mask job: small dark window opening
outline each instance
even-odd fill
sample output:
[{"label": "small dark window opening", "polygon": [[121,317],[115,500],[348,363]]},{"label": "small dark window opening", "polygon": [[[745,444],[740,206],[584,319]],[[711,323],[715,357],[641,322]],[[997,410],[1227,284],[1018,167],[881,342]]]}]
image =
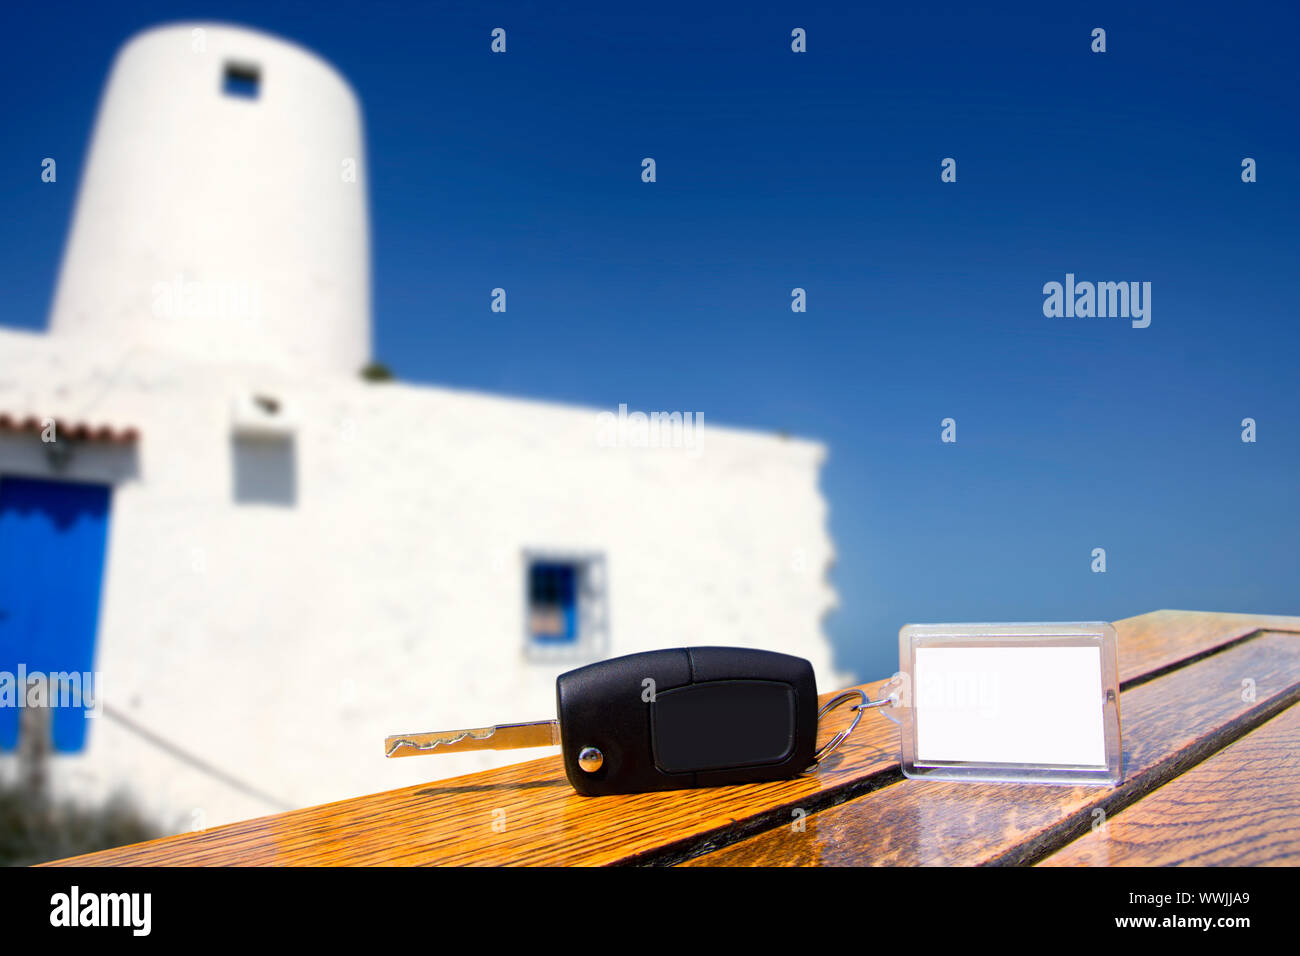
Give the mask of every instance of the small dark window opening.
[{"label": "small dark window opening", "polygon": [[254,99],[258,99],[260,82],[260,68],[252,64],[228,62],[225,66],[223,84],[223,91],[226,95]]},{"label": "small dark window opening", "polygon": [[578,570],[573,564],[553,562],[534,562],[529,569],[529,630],[533,640],[542,643],[574,643],[577,637],[577,618],[576,581]]},{"label": "small dark window opening", "polygon": [[296,456],[295,443],[292,437],[280,438],[246,437],[235,436],[232,440],[234,477],[234,501],[241,505],[272,505],[291,508],[296,505]]}]

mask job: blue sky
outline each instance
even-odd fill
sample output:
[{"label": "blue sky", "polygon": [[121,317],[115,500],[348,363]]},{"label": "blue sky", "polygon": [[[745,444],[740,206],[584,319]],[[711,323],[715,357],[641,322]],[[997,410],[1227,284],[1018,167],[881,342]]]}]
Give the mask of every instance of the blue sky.
[{"label": "blue sky", "polygon": [[[376,353],[406,379],[605,407],[701,411],[706,421],[813,436],[831,447],[822,482],[839,559],[832,576],[842,604],[829,622],[840,666],[868,678],[894,670],[896,630],[907,621],[1113,619],[1164,606],[1300,614],[1296,285],[1298,238],[1296,8],[1289,5],[1073,5],[1059,12],[1034,5],[993,11],[910,4],[902,11],[800,4],[642,5],[623,15],[607,4],[402,5],[313,3],[30,4],[7,9],[0,189],[4,324],[43,328],[98,96],[114,51],[132,32],[164,21],[213,18],[279,32],[317,51],[347,75],[365,104],[374,241]],[[1069,272],[1088,280],[1152,282],[1152,326],[1133,330],[1125,320],[1045,318],[1041,287]],[[59,158],[57,187],[39,182],[42,157]],[[489,289],[508,288],[509,312],[489,312]],[[790,53],[791,28],[807,29],[809,53]],[[489,31],[508,30],[508,53],[489,53]],[[808,313],[790,312],[790,289],[808,289]],[[957,419],[957,444],[939,442],[942,418]],[[657,159],[658,183],[639,181],[644,156]],[[940,183],[942,158],[957,159],[957,183]],[[1092,548],[1107,549],[1107,573],[1090,572]],[[1090,31],[1107,29],[1107,53],[1090,52]],[[1242,183],[1240,162],[1255,157],[1259,182]],[[1239,440],[1245,416],[1258,420],[1258,442]],[[708,641],[683,621],[683,643]]]}]

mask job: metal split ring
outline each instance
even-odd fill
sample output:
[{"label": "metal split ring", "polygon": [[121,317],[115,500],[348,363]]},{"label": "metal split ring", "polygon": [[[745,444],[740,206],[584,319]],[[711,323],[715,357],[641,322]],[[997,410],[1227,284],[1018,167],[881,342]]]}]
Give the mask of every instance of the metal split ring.
[{"label": "metal split ring", "polygon": [[872,702],[862,690],[850,689],[838,694],[821,707],[817,715],[818,726],[825,715],[847,701],[857,697],[860,701],[851,708],[856,712],[850,725],[833,737],[815,753],[812,765],[802,773],[810,774],[816,771],[823,760],[832,753],[856,730],[864,710],[884,706],[893,702],[889,697]]}]

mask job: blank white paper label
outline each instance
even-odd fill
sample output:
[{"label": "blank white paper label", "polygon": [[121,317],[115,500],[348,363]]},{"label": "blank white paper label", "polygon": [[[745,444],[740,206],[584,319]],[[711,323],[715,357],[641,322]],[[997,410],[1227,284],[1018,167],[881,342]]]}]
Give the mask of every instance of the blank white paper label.
[{"label": "blank white paper label", "polygon": [[1041,647],[919,647],[915,651],[913,702],[916,725],[917,762],[1009,763],[1103,767],[1107,765],[1100,649],[1094,646]]}]

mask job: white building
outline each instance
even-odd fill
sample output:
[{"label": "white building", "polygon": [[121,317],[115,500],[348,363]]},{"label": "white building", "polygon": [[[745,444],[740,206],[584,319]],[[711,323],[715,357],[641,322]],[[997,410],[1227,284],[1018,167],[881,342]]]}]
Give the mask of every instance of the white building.
[{"label": "white building", "polygon": [[[825,576],[833,557],[818,480],[825,449],[811,442],[687,422],[664,428],[659,447],[645,447],[633,416],[447,389],[363,381],[357,371],[369,360],[370,306],[365,171],[359,103],[344,79],[301,47],[242,28],[182,25],[150,30],[124,46],[111,72],[87,161],[47,334],[0,333],[0,670],[96,670],[105,712],[95,719],[56,717],[52,779],[60,792],[93,801],[123,789],[167,828],[182,830],[384,789],[544,754],[546,750],[385,761],[385,734],[554,716],[554,676],[587,661],[657,647],[702,644],[761,646],[809,657],[824,690],[840,684],[821,622],[836,600]],[[0,748],[13,747],[16,723],[0,709]],[[0,774],[15,771],[13,751],[0,755]]]}]

